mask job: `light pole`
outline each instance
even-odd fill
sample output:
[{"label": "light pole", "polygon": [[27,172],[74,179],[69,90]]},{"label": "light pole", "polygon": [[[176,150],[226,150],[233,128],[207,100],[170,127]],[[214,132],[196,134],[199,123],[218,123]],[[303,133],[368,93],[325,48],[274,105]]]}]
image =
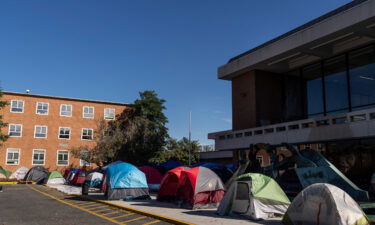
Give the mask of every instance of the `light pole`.
[{"label": "light pole", "polygon": [[189,115],[189,166],[191,166],[191,152],[192,148],[191,143],[191,110],[190,108]]}]

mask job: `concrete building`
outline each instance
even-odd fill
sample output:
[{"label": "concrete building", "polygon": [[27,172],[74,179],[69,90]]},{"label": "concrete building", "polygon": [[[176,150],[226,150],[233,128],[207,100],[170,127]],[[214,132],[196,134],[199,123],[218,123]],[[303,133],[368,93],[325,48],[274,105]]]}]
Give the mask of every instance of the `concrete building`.
[{"label": "concrete building", "polygon": [[128,104],[90,100],[59,97],[30,94],[8,92],[4,92],[2,100],[6,100],[9,104],[4,108],[0,109],[0,113],[3,117],[3,121],[9,125],[1,131],[10,136],[6,142],[0,147],[0,165],[6,169],[13,171],[20,167],[25,167],[30,168],[37,165],[41,165],[52,170],[61,170],[69,166],[79,167],[84,166],[90,166],[87,162],[73,157],[69,151],[73,147],[85,146],[90,147],[96,144],[93,140],[98,122],[101,120],[113,120],[117,114],[121,113]]},{"label": "concrete building", "polygon": [[[301,147],[314,145],[315,149],[322,152],[350,177],[363,172],[370,173],[375,172],[375,167],[372,163],[375,159],[374,139],[375,135],[375,0],[355,0],[322,16],[231,59],[224,65],[218,68],[218,78],[232,83],[232,129],[210,133],[208,137],[215,141],[215,149],[221,151],[232,150],[236,161],[239,157],[238,152],[249,148],[249,144],[266,143],[277,145],[286,142],[295,144]],[[260,154],[259,159],[267,167],[267,156]],[[348,175],[354,168],[359,168],[352,176]]]}]

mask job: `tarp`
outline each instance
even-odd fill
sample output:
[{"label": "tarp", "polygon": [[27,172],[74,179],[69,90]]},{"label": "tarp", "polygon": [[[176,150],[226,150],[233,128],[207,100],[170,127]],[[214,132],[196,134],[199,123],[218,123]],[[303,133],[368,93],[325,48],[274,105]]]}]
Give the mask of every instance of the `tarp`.
[{"label": "tarp", "polygon": [[111,188],[115,189],[116,188],[147,188],[147,182],[145,174],[132,164],[122,162],[109,166],[106,170],[106,179],[107,184],[109,184]]},{"label": "tarp", "polygon": [[42,181],[46,178],[48,174],[48,170],[46,169],[42,166],[35,166],[30,169],[26,175],[25,178],[26,181],[33,181],[38,183]]},{"label": "tarp", "polygon": [[275,216],[276,215],[283,215],[286,211],[290,203],[289,199],[277,183],[276,181],[269,177],[258,173],[248,173],[240,176],[232,183],[229,189],[226,193],[218,209],[218,215],[225,215],[238,214],[250,217],[252,219],[267,219]]},{"label": "tarp", "polygon": [[157,199],[159,201],[174,200],[176,196],[176,193],[179,180],[182,171],[189,169],[188,167],[178,167],[176,168],[168,171],[164,176],[161,182],[161,184],[158,192]]},{"label": "tarp", "polygon": [[296,196],[283,218],[282,222],[286,225],[310,224],[329,225],[367,225],[369,222],[359,205],[345,192],[341,189],[333,185],[329,184],[318,183],[309,186]]},{"label": "tarp", "polygon": [[7,170],[0,166],[0,174],[4,175],[5,178],[9,178],[11,176],[12,172]]},{"label": "tarp", "polygon": [[223,184],[221,180],[213,171],[208,168],[204,167],[196,167],[181,172],[181,177],[180,177],[176,194],[176,199],[182,203],[186,207],[195,209],[202,208],[210,208],[217,207],[224,195],[224,188]]},{"label": "tarp", "polygon": [[12,174],[9,178],[11,179],[22,180],[24,179],[26,175],[29,170],[29,169],[25,167],[21,167],[19,168],[13,173]]}]

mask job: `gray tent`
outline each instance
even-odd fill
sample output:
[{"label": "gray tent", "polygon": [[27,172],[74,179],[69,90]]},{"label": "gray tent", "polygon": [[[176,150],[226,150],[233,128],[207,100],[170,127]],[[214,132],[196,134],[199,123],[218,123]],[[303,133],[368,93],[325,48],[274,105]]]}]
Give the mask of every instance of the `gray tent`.
[{"label": "gray tent", "polygon": [[48,174],[48,170],[42,166],[36,166],[32,168],[28,172],[25,177],[25,181],[33,181],[39,183],[43,181],[47,176]]}]

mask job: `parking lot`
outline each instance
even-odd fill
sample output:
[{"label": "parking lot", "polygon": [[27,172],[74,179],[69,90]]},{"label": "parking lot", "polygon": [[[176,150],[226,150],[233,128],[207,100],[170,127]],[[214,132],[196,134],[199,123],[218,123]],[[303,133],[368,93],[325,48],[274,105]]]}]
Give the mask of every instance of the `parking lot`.
[{"label": "parking lot", "polygon": [[20,184],[18,185],[3,185],[3,192],[0,192],[0,224],[4,225],[21,224],[34,225],[52,224],[56,225],[77,224],[119,224],[142,225],[157,224],[155,225],[170,224],[161,220],[111,206],[96,202],[85,201],[80,198],[63,194],[59,192],[40,185],[28,185]]}]

